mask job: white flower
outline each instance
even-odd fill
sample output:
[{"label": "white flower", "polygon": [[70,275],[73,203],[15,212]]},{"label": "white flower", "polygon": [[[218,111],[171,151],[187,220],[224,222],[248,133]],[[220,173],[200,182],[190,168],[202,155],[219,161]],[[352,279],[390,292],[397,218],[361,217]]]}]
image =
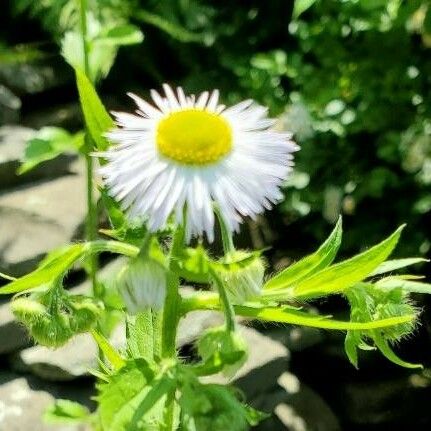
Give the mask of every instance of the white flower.
[{"label": "white flower", "polygon": [[158,310],[162,308],[166,294],[166,270],[160,263],[151,258],[139,256],[136,258],[132,259],[120,273],[117,279],[118,288],[121,295],[130,314],[135,314],[146,309],[151,308]]},{"label": "white flower", "polygon": [[100,170],[111,195],[121,202],[122,208],[126,210],[130,219],[143,218],[147,221],[149,229],[155,231],[163,227],[170,215],[174,213],[177,223],[183,223],[183,212],[186,207],[186,232],[188,240],[193,235],[201,235],[205,232],[209,241],[213,241],[214,221],[213,202],[217,204],[227,227],[231,231],[238,230],[242,218],[248,216],[253,217],[283,198],[279,186],[292,170],[293,152],[299,149],[291,139],[291,134],[270,130],[275,121],[267,117],[267,109],[247,100],[228,108],[218,103],[219,93],[216,89],[212,93],[204,92],[198,96],[186,96],[180,87],[174,92],[168,85],[164,85],[165,97],[152,90],[151,94],[155,107],[135,95],[129,94],[138,106],[137,115],[122,113],[113,113],[119,127],[106,135],[115,145],[106,152],[96,154],[109,162]]}]

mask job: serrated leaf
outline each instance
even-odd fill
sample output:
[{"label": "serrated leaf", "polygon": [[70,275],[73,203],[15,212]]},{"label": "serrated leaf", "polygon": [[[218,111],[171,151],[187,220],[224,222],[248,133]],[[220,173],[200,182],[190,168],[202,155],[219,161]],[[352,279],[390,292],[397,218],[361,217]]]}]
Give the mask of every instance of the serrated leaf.
[{"label": "serrated leaf", "polygon": [[293,264],[273,277],[265,283],[263,289],[275,289],[288,287],[304,279],[311,274],[324,268],[331,264],[335,257],[341,244],[342,234],[342,220],[340,217],[330,236],[327,239],[316,252],[308,256]]},{"label": "serrated leaf", "polygon": [[239,315],[259,320],[292,324],[297,325],[336,330],[368,330],[392,326],[399,324],[414,321],[415,315],[408,315],[376,320],[365,322],[341,321],[333,319],[328,316],[312,315],[308,313],[295,310],[289,307],[261,307],[263,308],[240,306],[235,306],[235,312]]},{"label": "serrated leaf", "polygon": [[154,335],[153,330],[153,313],[151,309],[149,309],[139,313],[135,316],[127,316],[127,345],[132,357],[141,357],[150,362],[154,360],[153,343],[153,339]]},{"label": "serrated leaf", "polygon": [[377,245],[354,257],[326,268],[314,274],[310,277],[297,284],[293,289],[292,295],[295,297],[313,297],[326,295],[341,292],[351,286],[369,276],[380,264],[386,260],[396,246],[404,226],[402,226],[386,239]]},{"label": "serrated leaf", "polygon": [[0,289],[0,294],[12,294],[35,288],[47,283],[51,282],[66,272],[83,254],[85,249],[83,244],[75,244],[61,250],[63,251],[57,254],[42,266],[30,273],[9,283]]},{"label": "serrated leaf", "polygon": [[110,130],[114,125],[113,121],[107,112],[91,82],[81,70],[75,68],[76,78],[80,101],[87,128],[98,150],[105,150],[108,148],[109,144],[104,134]]},{"label": "serrated leaf", "polygon": [[45,410],[43,417],[44,421],[50,424],[64,424],[82,423],[88,421],[90,418],[91,414],[88,408],[78,403],[68,400],[62,399],[58,399]]},{"label": "serrated leaf", "polygon": [[419,258],[409,258],[390,260],[384,262],[376,268],[373,272],[369,274],[370,277],[373,276],[382,274],[400,269],[409,266],[425,262],[429,262],[429,260],[423,258],[417,257]]},{"label": "serrated leaf", "polygon": [[72,134],[62,128],[56,127],[44,127],[37,132],[32,139],[27,142],[22,163],[18,170],[18,174],[23,174],[34,168],[41,163],[45,161],[51,160],[66,152],[78,152],[82,146],[84,141],[82,133]]}]

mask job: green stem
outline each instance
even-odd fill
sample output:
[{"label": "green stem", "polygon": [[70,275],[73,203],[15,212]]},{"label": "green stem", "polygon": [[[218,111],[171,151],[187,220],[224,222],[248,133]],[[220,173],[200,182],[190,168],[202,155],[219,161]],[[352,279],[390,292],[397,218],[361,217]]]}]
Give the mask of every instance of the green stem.
[{"label": "green stem", "polygon": [[224,219],[218,207],[215,204],[214,210],[217,217],[219,221],[221,232],[223,247],[223,248],[225,255],[232,254],[235,250],[232,235],[229,229],[228,229]]},{"label": "green stem", "polygon": [[235,312],[233,306],[229,300],[225,287],[224,282],[218,274],[214,269],[210,267],[210,273],[216,285],[219,295],[223,310],[225,315],[226,323],[226,329],[231,332],[234,332],[236,328],[235,316]]},{"label": "green stem", "polygon": [[162,357],[169,358],[175,357],[176,351],[175,345],[176,337],[176,332],[180,314],[179,278],[176,268],[176,260],[184,242],[184,228],[180,225],[174,234],[169,259],[169,271],[167,277],[167,292],[163,311],[162,324]]},{"label": "green stem", "polygon": [[[180,251],[184,243],[184,226],[178,226],[173,238],[169,259],[169,269],[167,277],[167,293],[163,310],[161,328],[162,341],[161,346],[161,356],[164,358],[176,358],[176,335],[178,323],[181,315],[181,298],[179,294],[179,279],[176,260]],[[172,431],[174,420],[174,392],[173,395],[167,397],[165,404],[164,422],[163,431]]]},{"label": "green stem", "polygon": [[[85,147],[87,151],[85,156],[86,166],[87,196],[87,210],[86,233],[86,239],[89,241],[94,241],[97,236],[97,210],[94,196],[93,173],[93,159],[89,154],[93,147],[93,143],[87,131],[86,130],[85,139]],[[89,48],[87,32],[87,0],[79,0],[80,20],[84,64],[84,71],[87,77],[90,79],[89,53]],[[96,255],[92,255],[89,260],[89,270],[88,272],[92,283],[93,295],[97,298],[102,296],[103,292],[97,281],[98,260]]]}]

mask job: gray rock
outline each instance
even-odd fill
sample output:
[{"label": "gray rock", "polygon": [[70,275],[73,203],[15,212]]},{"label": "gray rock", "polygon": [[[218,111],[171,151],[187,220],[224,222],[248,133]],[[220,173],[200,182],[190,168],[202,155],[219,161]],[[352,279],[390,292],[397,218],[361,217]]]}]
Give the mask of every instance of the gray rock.
[{"label": "gray rock", "polygon": [[82,164],[76,164],[76,173],[47,182],[40,182],[16,188],[0,195],[0,230],[2,234],[0,238],[0,267],[3,272],[8,272],[16,276],[21,275],[32,270],[37,262],[49,251],[79,237],[86,216],[85,199],[85,179]]},{"label": "gray rock", "polygon": [[[37,345],[23,350],[13,357],[12,366],[18,371],[30,372],[39,377],[53,381],[67,381],[91,375],[90,370],[98,369],[98,348],[90,334],[82,334],[75,337],[66,345],[54,350],[46,347]],[[179,347],[194,340],[206,328],[215,324],[220,324],[222,320],[218,314],[210,312],[195,312],[183,319],[179,327],[177,345]],[[114,330],[110,341],[117,349],[124,350],[126,346],[126,333],[125,326],[122,322]]]},{"label": "gray rock", "polygon": [[264,334],[282,343],[292,352],[300,352],[321,343],[325,340],[325,333],[320,329],[302,326],[300,327],[288,326],[290,327],[280,327],[265,329]]},{"label": "gray rock", "polygon": [[24,125],[32,128],[39,129],[48,125],[53,126],[62,127],[71,130],[76,130],[82,128],[83,120],[79,102],[68,103],[68,104],[57,105],[46,109],[33,112],[25,116],[22,121]]},{"label": "gray rock", "polygon": [[201,379],[205,382],[224,384],[231,383],[245,392],[247,399],[251,399],[262,393],[269,390],[275,386],[278,377],[286,370],[290,356],[288,349],[280,343],[262,334],[256,330],[245,326],[240,326],[240,331],[249,347],[249,355],[245,364],[232,379],[230,379],[221,374],[207,377]]},{"label": "gray rock", "polygon": [[0,355],[17,351],[19,349],[31,344],[31,341],[25,328],[17,322],[13,314],[10,309],[9,300],[3,300],[0,303]]},{"label": "gray rock", "polygon": [[256,431],[281,431],[287,429],[291,431],[340,431],[341,427],[337,418],[325,401],[314,391],[302,382],[294,375],[289,372],[285,371],[277,379],[278,386],[268,393],[262,393],[250,402],[252,406],[262,411],[272,414],[270,418],[262,423],[257,427]]},{"label": "gray rock", "polygon": [[[75,336],[72,340],[65,345],[57,349],[52,349],[38,345],[22,350],[13,361],[14,368],[18,371],[28,371],[37,376],[46,380],[60,382],[73,380],[80,377],[84,377],[92,375],[90,371],[98,368],[98,349],[96,344],[91,335],[87,333]],[[111,342],[117,349],[125,349],[125,326],[121,324],[116,327],[111,338]]]},{"label": "gray rock", "polygon": [[31,63],[17,63],[3,64],[0,70],[0,79],[11,89],[18,94],[36,94],[63,85],[74,77],[67,67],[64,62],[59,61],[54,64],[53,59],[48,60]]},{"label": "gray rock", "polygon": [[31,377],[23,377],[10,373],[0,373],[0,429],[6,431],[91,431],[86,425],[64,425],[60,424],[52,425],[48,425],[43,422],[43,413],[48,406],[53,403],[56,398],[61,398],[88,404],[91,394],[91,390],[82,386],[78,387],[56,386],[39,381]]},{"label": "gray rock", "polygon": [[20,99],[16,96],[5,86],[0,84],[0,124],[14,123],[19,120],[20,113],[21,103]]},{"label": "gray rock", "polygon": [[0,189],[4,189],[9,187],[42,179],[50,178],[66,174],[71,172],[71,164],[77,157],[68,153],[51,160],[44,162],[39,166],[21,176],[16,174],[22,160],[26,146],[26,142],[33,137],[35,130],[25,127],[8,125],[0,127]]}]

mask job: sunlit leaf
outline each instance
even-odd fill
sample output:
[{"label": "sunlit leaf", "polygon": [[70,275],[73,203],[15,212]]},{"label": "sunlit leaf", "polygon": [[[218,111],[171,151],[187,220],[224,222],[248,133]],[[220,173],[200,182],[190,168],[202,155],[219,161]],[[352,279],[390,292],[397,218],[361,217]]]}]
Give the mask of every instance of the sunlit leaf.
[{"label": "sunlit leaf", "polygon": [[89,79],[86,76],[81,70],[75,68],[77,84],[81,105],[87,128],[98,150],[103,150],[107,149],[109,145],[107,140],[103,135],[113,127],[113,121],[107,112]]},{"label": "sunlit leaf", "polygon": [[428,262],[429,260],[420,257],[418,258],[409,258],[390,260],[384,262],[376,268],[373,272],[368,275],[373,276],[393,271],[409,266],[414,265],[419,263]]},{"label": "sunlit leaf", "polygon": [[27,143],[22,163],[18,170],[18,174],[22,174],[27,172],[34,168],[41,163],[55,158],[66,152],[78,152],[81,148],[84,142],[82,133],[72,134],[62,128],[56,127],[44,127],[37,132]]},{"label": "sunlit leaf", "polygon": [[385,289],[389,289],[400,288],[406,292],[412,293],[431,294],[431,284],[423,282],[411,280],[407,280],[399,277],[388,277],[378,281],[376,285]]},{"label": "sunlit leaf", "polygon": [[376,320],[368,322],[361,322],[341,321],[333,319],[327,316],[318,316],[285,307],[270,307],[258,308],[242,306],[234,306],[236,313],[243,316],[265,321],[269,321],[327,329],[340,330],[367,330],[386,327],[412,321],[416,317],[413,315],[407,315],[384,319]]},{"label": "sunlit leaf", "polygon": [[62,399],[58,399],[44,411],[43,420],[50,424],[67,424],[82,423],[88,421],[90,418],[91,414],[88,408],[78,403],[68,400]]},{"label": "sunlit leaf", "polygon": [[115,370],[118,370],[124,366],[125,362],[121,355],[118,352],[109,342],[104,336],[97,331],[93,329],[91,333],[98,346]]},{"label": "sunlit leaf", "polygon": [[351,286],[367,277],[372,272],[389,256],[395,247],[399,239],[402,230],[404,226],[401,226],[390,236],[379,244],[352,258],[326,268],[314,274],[310,277],[299,283],[293,288],[293,296],[298,297],[304,297],[319,296],[341,292]]},{"label": "sunlit leaf", "polygon": [[131,45],[140,43],[143,39],[143,35],[139,28],[133,25],[129,24],[124,24],[109,29],[98,38],[98,42],[110,45],[120,46],[121,45]]},{"label": "sunlit leaf", "polygon": [[295,20],[296,19],[307,10],[311,7],[312,7],[316,0],[295,0],[295,2],[292,16]]},{"label": "sunlit leaf", "polygon": [[84,253],[84,244],[76,244],[69,246],[43,266],[24,276],[13,281],[0,289],[0,294],[12,294],[35,288],[47,283],[51,282],[66,272]]},{"label": "sunlit leaf", "polygon": [[275,289],[288,287],[304,279],[308,276],[330,265],[335,257],[340,246],[342,237],[342,222],[340,217],[334,229],[331,234],[318,250],[314,253],[293,264],[273,277],[264,284],[264,289]]}]

